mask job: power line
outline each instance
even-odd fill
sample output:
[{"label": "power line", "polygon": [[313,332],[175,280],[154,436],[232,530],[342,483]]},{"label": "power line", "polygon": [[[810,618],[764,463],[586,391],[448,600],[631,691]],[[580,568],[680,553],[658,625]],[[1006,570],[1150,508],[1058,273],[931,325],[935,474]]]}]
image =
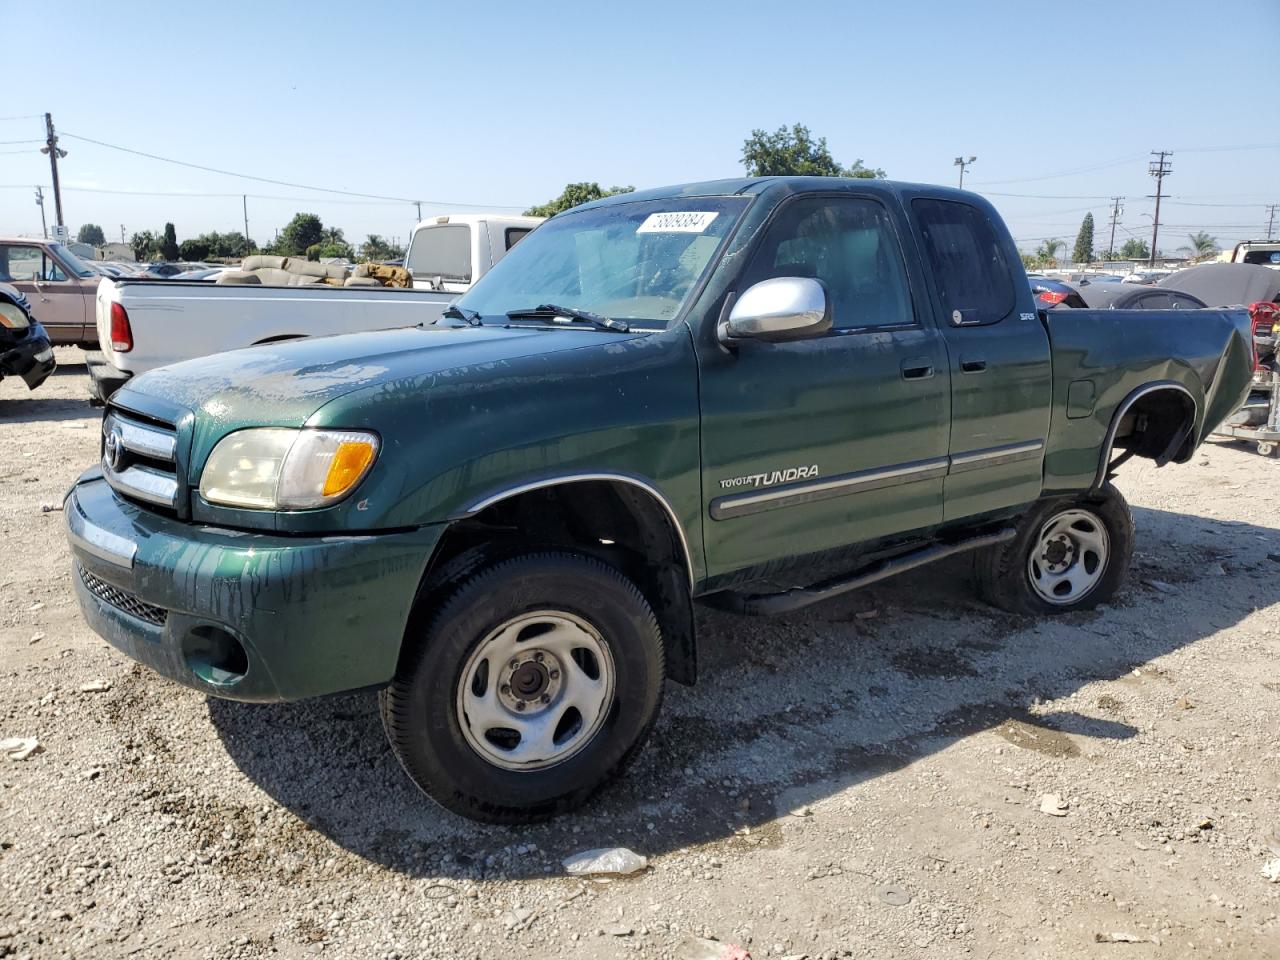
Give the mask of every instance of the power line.
[{"label": "power line", "polygon": [[35,139],[24,139],[18,140],[0,141],[0,145],[4,145],[31,144],[43,143],[43,140],[37,138]]},{"label": "power line", "polygon": [[1113,160],[1060,172],[1031,177],[975,182],[971,185],[978,186],[986,184],[993,184],[1031,182],[1076,175],[1082,173],[1112,168],[1130,163],[1137,159],[1141,158],[1142,154],[1136,154]]},{"label": "power line", "polygon": [[[323,193],[412,204],[419,201],[413,198],[370,194],[311,185],[240,173],[174,159],[70,133],[64,132],[62,136],[114,150],[158,161],[226,176]],[[484,204],[449,201],[435,201],[424,200],[420,202],[443,206],[488,208],[521,206],[516,204]]]}]

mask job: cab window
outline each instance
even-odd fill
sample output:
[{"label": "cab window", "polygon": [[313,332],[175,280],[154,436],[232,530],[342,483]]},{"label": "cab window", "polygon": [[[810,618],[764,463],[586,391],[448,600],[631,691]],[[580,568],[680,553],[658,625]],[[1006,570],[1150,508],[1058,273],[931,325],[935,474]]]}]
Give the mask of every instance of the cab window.
[{"label": "cab window", "polygon": [[831,300],[833,328],[856,329],[912,324],[915,319],[905,267],[898,242],[884,207],[873,199],[812,197],[793,200],[780,211],[767,231],[745,275],[741,290],[763,280],[781,277],[808,277],[822,281]]},{"label": "cab window", "polygon": [[1016,302],[1012,271],[996,232],[986,215],[976,207],[964,202],[919,198],[912,203],[924,243],[925,256],[933,272],[945,318],[955,325],[994,324],[1013,312]]}]

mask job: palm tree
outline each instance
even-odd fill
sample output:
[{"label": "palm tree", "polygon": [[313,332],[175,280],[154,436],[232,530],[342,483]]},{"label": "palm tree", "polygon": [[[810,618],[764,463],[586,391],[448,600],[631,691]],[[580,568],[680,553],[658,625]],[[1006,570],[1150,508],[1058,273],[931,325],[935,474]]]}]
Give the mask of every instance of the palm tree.
[{"label": "palm tree", "polygon": [[1046,263],[1056,263],[1057,259],[1057,254],[1060,249],[1064,248],[1065,244],[1061,239],[1045,239],[1036,254]]},{"label": "palm tree", "polygon": [[1190,242],[1190,249],[1194,254],[1196,260],[1203,259],[1215,253],[1219,250],[1216,238],[1209,235],[1205,231],[1201,231],[1187,236]]}]

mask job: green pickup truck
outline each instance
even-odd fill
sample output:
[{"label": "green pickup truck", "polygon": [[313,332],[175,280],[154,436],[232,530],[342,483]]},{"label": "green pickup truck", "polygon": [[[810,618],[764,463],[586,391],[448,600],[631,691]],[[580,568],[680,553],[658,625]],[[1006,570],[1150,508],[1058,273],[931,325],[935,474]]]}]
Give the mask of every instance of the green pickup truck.
[{"label": "green pickup truck", "polygon": [[1029,615],[1089,608],[1113,596],[1127,572],[1134,534],[1126,503],[1108,481],[1119,459],[1183,462],[1247,394],[1253,357],[1246,314],[1228,311],[1037,310],[1012,239],[987,201],[953,189],[855,179],[767,178],[715,182],[629,194],[576,208],[545,222],[432,325],[274,344],[180,363],[139,376],[114,395],[104,414],[102,460],[71,489],[64,508],[79,603],[91,627],[122,651],[166,676],[213,696],[266,702],[377,688],[388,739],[409,777],[442,806],[493,823],[537,820],[580,804],[638,753],[656,717],[666,678],[692,684],[696,671],[695,600],[758,615],[784,613],[961,551],[972,552],[979,590],[994,604]]}]

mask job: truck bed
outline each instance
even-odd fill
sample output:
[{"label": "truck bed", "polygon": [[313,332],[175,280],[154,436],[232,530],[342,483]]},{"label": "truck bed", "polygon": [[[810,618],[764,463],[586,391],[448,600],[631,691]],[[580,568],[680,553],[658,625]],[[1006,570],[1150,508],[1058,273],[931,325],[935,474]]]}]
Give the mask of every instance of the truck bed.
[{"label": "truck bed", "polygon": [[1164,310],[1064,309],[1041,312],[1053,348],[1053,416],[1045,462],[1045,494],[1088,488],[1100,474],[1099,449],[1106,458],[1110,445],[1104,442],[1109,430],[1120,440],[1135,425],[1119,422],[1138,390],[1163,385],[1189,396],[1197,412],[1190,441],[1171,453],[1171,461],[1185,462],[1210,431],[1245,400],[1254,360],[1248,311],[1234,309]]},{"label": "truck bed", "polygon": [[[98,287],[95,306],[97,334],[105,363],[129,376],[175,362],[270,341],[408,326],[434,322],[457,294],[429,290],[370,287],[239,285],[185,281],[103,278]],[[111,340],[111,310],[116,302],[126,311],[135,346],[125,353],[113,350]]]}]

